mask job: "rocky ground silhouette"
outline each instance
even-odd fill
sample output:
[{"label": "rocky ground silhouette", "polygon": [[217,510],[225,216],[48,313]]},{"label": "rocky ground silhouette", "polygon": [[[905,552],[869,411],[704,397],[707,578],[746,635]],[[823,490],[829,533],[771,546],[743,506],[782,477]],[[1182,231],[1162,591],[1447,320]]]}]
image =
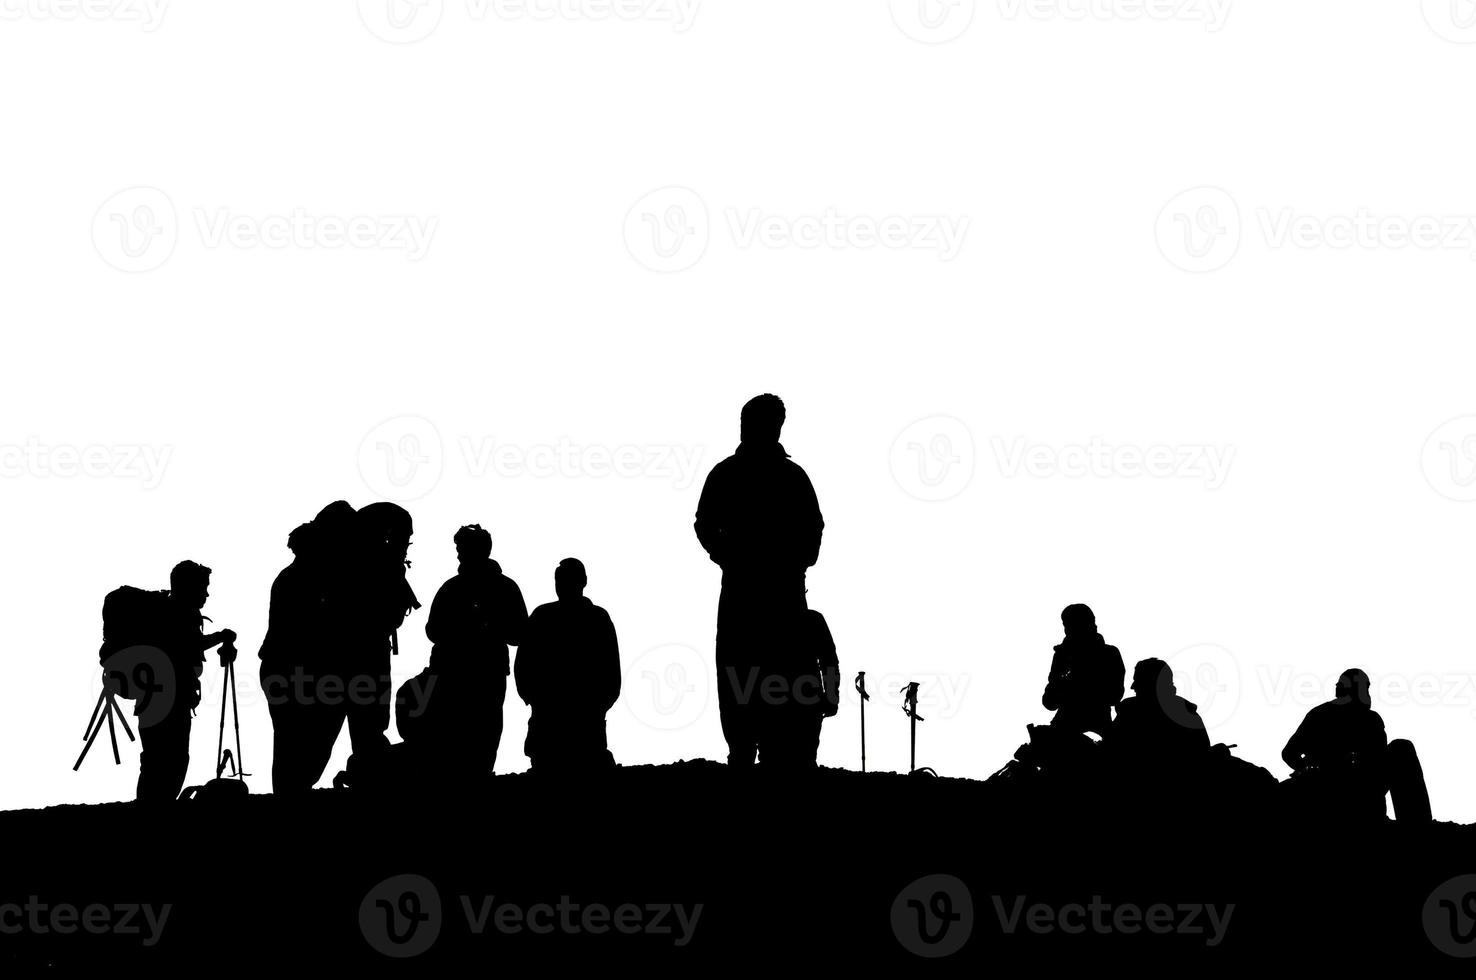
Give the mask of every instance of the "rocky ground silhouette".
[{"label": "rocky ground silhouette", "polygon": [[13,967],[72,969],[96,963],[127,971],[347,969],[366,973],[437,968],[640,964],[901,969],[1006,966],[1043,972],[1077,964],[1181,965],[1185,968],[1306,964],[1421,970],[1467,968],[1476,948],[1476,877],[1476,827],[1439,823],[1412,828],[1392,821],[1356,832],[1309,826],[1264,812],[1206,808],[1169,788],[1151,804],[1129,805],[1113,794],[1025,792],[969,780],[827,770],[795,783],[702,761],[622,768],[594,782],[569,785],[526,774],[493,777],[480,785],[416,786],[415,795],[322,789],[295,803],[262,794],[214,804],[196,801],[154,811],[130,802],[0,813],[7,854],[0,889],[0,960]]}]

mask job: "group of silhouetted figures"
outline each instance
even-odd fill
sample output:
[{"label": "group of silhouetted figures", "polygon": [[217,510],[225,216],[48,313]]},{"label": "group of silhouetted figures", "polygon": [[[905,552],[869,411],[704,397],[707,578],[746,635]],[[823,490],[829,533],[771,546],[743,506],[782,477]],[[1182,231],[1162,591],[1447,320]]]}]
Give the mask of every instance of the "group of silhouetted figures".
[{"label": "group of silhouetted figures", "polygon": [[1386,796],[1393,796],[1397,818],[1418,823],[1430,820],[1428,795],[1418,757],[1409,740],[1388,741],[1382,717],[1372,708],[1369,675],[1355,667],[1342,672],[1331,700],[1313,708],[1286,744],[1281,757],[1294,775],[1280,786],[1268,771],[1232,756],[1227,745],[1213,745],[1196,705],[1178,694],[1170,665],[1158,658],[1142,659],[1134,668],[1130,697],[1125,697],[1125,667],[1119,650],[1102,639],[1091,608],[1077,603],[1062,611],[1064,638],[1056,647],[1041,704],[1056,713],[1048,726],[1028,726],[1030,739],[991,781],[1006,785],[1054,783],[1058,787],[1078,787],[1085,781],[1104,778],[1125,791],[1128,799],[1139,801],[1165,795],[1223,800],[1228,806],[1256,809],[1279,799],[1285,808],[1315,819],[1365,820],[1386,817]]},{"label": "group of silhouetted figures", "polygon": [[[274,727],[273,788],[279,794],[303,794],[321,780],[342,728],[348,727],[353,754],[334,785],[367,786],[410,772],[464,777],[490,773],[499,752],[508,676],[531,711],[524,749],[534,772],[591,774],[615,766],[606,740],[606,714],[619,696],[622,676],[615,628],[607,612],[586,598],[587,572],[579,559],[564,559],[554,572],[555,600],[528,612],[518,585],[492,557],[492,535],[474,523],[455,532],[458,573],[440,586],[424,625],[433,647],[428,667],[394,691],[390,673],[401,627],[421,605],[406,576],[413,525],[409,512],[389,502],[358,508],[337,500],[287,537],[293,559],[272,585],[268,627],[260,649],[260,677]],[[840,674],[835,644],[823,615],[807,606],[806,573],[818,560],[824,525],[813,484],[778,441],[786,415],[780,398],[765,393],[743,406],[738,450],[715,466],[704,485],[695,520],[696,537],[722,571],[715,653],[720,720],[730,766],[800,771],[815,767],[822,721],[838,711]],[[1212,745],[1195,705],[1177,695],[1169,665],[1155,658],[1138,662],[1127,699],[1122,655],[1102,639],[1090,608],[1073,604],[1061,614],[1065,635],[1055,651],[1042,703],[1056,715],[1048,726],[1030,726],[1030,740],[993,779],[1011,785],[1071,781],[1108,770],[1130,784],[1171,775],[1178,783],[1276,783],[1270,774]],[[184,561],[174,568],[167,593],[122,587],[105,601],[103,659],[107,689],[135,701],[143,745],[138,797],[163,802],[179,796],[186,775],[190,727],[206,652],[219,646],[222,666],[236,658],[233,631],[204,632],[210,568]],[[1428,799],[1411,744],[1387,741],[1363,671],[1349,670],[1340,680],[1334,700],[1312,710],[1283,752],[1298,796],[1352,814],[1384,814],[1384,794],[1392,790],[1399,815],[1428,816]],[[392,710],[402,742],[388,740]]]}]

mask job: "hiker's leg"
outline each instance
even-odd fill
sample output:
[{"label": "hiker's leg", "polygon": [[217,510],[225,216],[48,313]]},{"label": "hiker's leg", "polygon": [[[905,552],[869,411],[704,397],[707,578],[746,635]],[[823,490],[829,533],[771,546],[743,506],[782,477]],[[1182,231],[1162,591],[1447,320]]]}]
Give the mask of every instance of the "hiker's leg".
[{"label": "hiker's leg", "polygon": [[504,724],[503,709],[507,686],[507,675],[499,675],[490,679],[487,685],[485,715],[485,731],[483,735],[485,749],[483,757],[482,773],[490,775],[495,766]]},{"label": "hiker's leg", "polygon": [[140,756],[140,772],[136,792],[139,801],[168,803],[177,799],[183,787],[187,772],[190,726],[191,719],[188,708],[183,708],[148,726],[140,725],[139,735],[142,745]]},{"label": "hiker's leg", "polygon": [[363,764],[368,764],[378,759],[388,747],[387,731],[389,726],[392,697],[390,651],[386,641],[382,649],[373,650],[371,670],[349,678],[347,715],[353,754]]}]

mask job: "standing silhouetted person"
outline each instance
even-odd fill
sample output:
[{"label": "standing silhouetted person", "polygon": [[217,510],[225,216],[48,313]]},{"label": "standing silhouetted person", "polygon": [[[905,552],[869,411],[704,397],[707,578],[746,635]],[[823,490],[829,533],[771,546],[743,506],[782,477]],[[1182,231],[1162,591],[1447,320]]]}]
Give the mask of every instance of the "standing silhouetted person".
[{"label": "standing silhouetted person", "polygon": [[802,642],[806,570],[817,562],[824,525],[815,492],[805,471],[790,459],[779,440],[786,413],[781,399],[766,393],[749,401],[741,411],[741,441],[735,453],[715,466],[704,483],[694,528],[701,544],[723,573],[717,625],[716,656],[720,718],[731,765],[752,766],[757,753],[765,656],[788,658],[793,652],[775,648]]},{"label": "standing silhouetted person", "polygon": [[234,660],[234,631],[223,630],[207,635],[203,633],[203,607],[208,597],[211,569],[192,561],[182,561],[171,570],[168,600],[159,610],[166,620],[154,627],[168,665],[153,687],[136,703],[135,714],[140,716],[139,735],[142,745],[136,798],[149,803],[168,803],[178,798],[187,775],[192,714],[201,697],[200,679],[206,651],[222,643],[221,666]]},{"label": "standing silhouetted person", "polygon": [[346,694],[344,716],[349,730],[352,748],[348,773],[372,771],[380,765],[389,746],[387,735],[393,698],[391,656],[398,652],[397,631],[410,613],[421,606],[407,579],[408,549],[413,533],[412,517],[404,508],[389,502],[376,502],[361,508],[355,516],[354,546],[346,580],[350,588],[348,621],[343,624],[344,643],[341,670]]},{"label": "standing silhouetted person", "polygon": [[1132,687],[1135,696],[1122,700],[1109,730],[1104,733],[1104,743],[1116,764],[1131,775],[1139,775],[1155,783],[1166,784],[1194,776],[1203,768],[1210,746],[1208,733],[1195,705],[1177,694],[1171,669],[1162,659],[1149,658],[1135,665]]},{"label": "standing silhouetted person", "polygon": [[1042,700],[1044,708],[1057,712],[1051,725],[1075,733],[1093,732],[1100,736],[1105,735],[1112,720],[1112,708],[1118,704],[1124,692],[1125,667],[1117,647],[1107,645],[1097,629],[1094,613],[1085,604],[1072,604],[1061,613],[1065,637],[1055,648],[1048,681]]},{"label": "standing silhouetted person", "polygon": [[459,562],[458,573],[444,583],[433,600],[425,632],[433,645],[421,712],[426,716],[418,721],[436,765],[468,769],[474,775],[489,775],[495,763],[503,725],[503,707],[510,668],[508,647],[521,645],[529,616],[518,584],[503,573],[500,564],[491,558],[492,535],[476,524],[460,528],[453,537]]},{"label": "standing silhouetted person", "polygon": [[345,696],[338,673],[347,619],[352,615],[350,573],[354,551],[355,511],[346,501],[336,501],[323,508],[313,520],[294,529],[286,540],[294,560],[278,574],[271,588],[268,628],[260,650],[260,675],[274,730],[272,777],[273,792],[282,795],[306,792],[322,777],[343,722]]},{"label": "standing silhouetted person", "polygon": [[538,606],[528,619],[524,639],[517,652],[514,673],[518,693],[532,709],[524,748],[534,771],[579,771],[612,767],[615,763],[607,747],[606,714],[618,698],[621,686],[621,670],[616,632],[608,613],[583,595],[588,579],[581,561],[568,557],[555,570],[556,601]]}]

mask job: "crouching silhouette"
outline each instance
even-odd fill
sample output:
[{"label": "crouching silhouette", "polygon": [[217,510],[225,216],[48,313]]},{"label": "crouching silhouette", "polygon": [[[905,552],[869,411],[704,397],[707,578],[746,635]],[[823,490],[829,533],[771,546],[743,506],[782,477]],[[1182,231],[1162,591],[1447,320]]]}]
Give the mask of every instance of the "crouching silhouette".
[{"label": "crouching silhouette", "polygon": [[1207,731],[1196,705],[1178,695],[1169,665],[1161,659],[1149,658],[1135,665],[1132,687],[1135,696],[1124,699],[1118,706],[1116,716],[1104,739],[1104,745],[1115,767],[1123,777],[1131,781],[1149,781],[1160,784],[1197,776],[1203,771],[1210,745]]},{"label": "crouching silhouette", "polygon": [[1403,739],[1388,743],[1383,718],[1372,708],[1369,676],[1359,668],[1345,670],[1336,684],[1334,699],[1311,709],[1282,751],[1282,760],[1294,771],[1288,783],[1294,803],[1304,814],[1323,821],[1361,822],[1386,818],[1386,793],[1394,796],[1396,815],[1401,821],[1428,822],[1430,818],[1429,796],[1413,744]]},{"label": "crouching silhouette", "polygon": [[515,660],[514,674],[517,692],[532,710],[524,749],[534,772],[583,771],[612,768],[615,762],[607,747],[606,714],[618,698],[621,686],[621,670],[616,632],[608,613],[583,595],[587,582],[586,570],[580,560],[569,558],[561,561],[555,572],[556,601],[538,606],[531,615]]}]

